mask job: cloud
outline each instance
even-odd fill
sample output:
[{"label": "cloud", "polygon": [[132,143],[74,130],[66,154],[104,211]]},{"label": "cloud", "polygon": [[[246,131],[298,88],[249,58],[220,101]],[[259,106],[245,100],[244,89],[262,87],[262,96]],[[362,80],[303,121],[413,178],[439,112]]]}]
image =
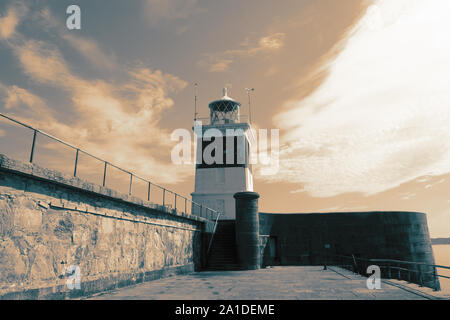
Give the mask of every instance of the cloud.
[{"label": "cloud", "polygon": [[[52,132],[59,133],[72,131],[71,126],[62,123],[56,119],[54,110],[48,106],[47,102],[43,99],[30,91],[15,85],[9,86],[0,83],[0,95],[2,104],[6,110],[7,114],[22,122],[29,124],[38,128],[44,128]],[[5,131],[4,134],[6,136]]]},{"label": "cloud", "polygon": [[11,47],[18,58],[25,73],[34,80],[43,83],[51,84],[59,86],[79,86],[78,79],[74,76],[71,73],[59,50],[54,46],[42,41],[36,40],[25,40],[19,44],[12,44]]},{"label": "cloud", "polygon": [[19,21],[15,13],[14,12],[10,12],[4,17],[0,18],[0,37],[4,39],[7,39],[10,35],[14,33],[16,27]]},{"label": "cloud", "polygon": [[198,62],[198,65],[206,69],[210,72],[223,72],[228,70],[233,61],[234,60],[223,58],[219,58],[215,57],[211,54],[207,60],[202,60]]},{"label": "cloud", "polygon": [[240,43],[243,48],[227,50],[223,52],[213,53],[205,53],[203,59],[198,62],[200,66],[205,68],[211,72],[220,72],[227,71],[236,58],[249,57],[255,56],[259,54],[270,54],[279,51],[284,45],[285,33],[276,33],[259,38],[257,45],[251,45],[248,37]]},{"label": "cloud", "polygon": [[269,36],[263,37],[259,40],[259,50],[268,49],[272,50],[275,49],[280,49],[282,46],[283,48],[285,35],[284,33],[277,33]]},{"label": "cloud", "polygon": [[19,24],[22,17],[26,14],[28,10],[26,6],[21,4],[16,3],[15,5],[10,7],[4,16],[0,17],[0,39],[6,40],[12,36],[15,32],[16,28]]},{"label": "cloud", "polygon": [[[327,197],[350,192],[356,192],[368,195],[378,193],[423,176],[444,174],[450,171],[450,95],[448,85],[450,42],[446,41],[450,23],[446,13],[450,8],[450,3],[445,0],[435,0],[431,6],[426,0],[407,0],[391,1],[381,0],[367,12],[370,18],[364,17],[350,33],[344,47],[334,60],[322,66],[317,72],[327,71],[328,75],[316,91],[301,101],[289,101],[274,120],[281,133],[280,170],[276,176],[262,177],[274,181],[287,181],[299,184],[298,191],[319,197]],[[378,16],[373,19],[374,11]]]},{"label": "cloud", "polygon": [[432,183],[430,183],[424,186],[426,187],[423,188],[428,189],[434,187],[437,185],[444,183],[447,180],[443,179],[440,179],[439,181]]},{"label": "cloud", "polygon": [[400,196],[402,200],[409,200],[415,197],[416,195],[416,193],[410,192],[405,192],[399,195]]},{"label": "cloud", "polygon": [[2,99],[3,104],[5,108],[8,112],[13,112],[19,114],[25,118],[31,118],[36,117],[36,115],[44,119],[48,119],[52,117],[50,109],[47,106],[45,101],[36,95],[26,90],[15,85],[10,86],[6,86],[0,83],[0,91]]},{"label": "cloud", "polygon": [[167,20],[185,19],[191,16],[196,14],[205,12],[206,9],[198,7],[198,0],[146,0],[145,7],[147,15],[151,24],[155,25],[162,21]]},{"label": "cloud", "polygon": [[56,19],[52,14],[49,8],[43,8],[36,11],[33,15],[34,20],[36,20],[36,24],[39,25],[48,32],[56,34],[65,41],[82,56],[94,66],[106,69],[116,70],[119,69],[116,56],[113,54],[108,54],[104,52],[96,41],[87,37],[83,37],[67,29],[63,21]]},{"label": "cloud", "polygon": [[116,69],[118,68],[115,57],[112,55],[108,55],[103,52],[95,41],[70,34],[66,33],[62,37],[75,49],[94,65],[99,66],[106,69]]},{"label": "cloud", "polygon": [[[178,92],[186,86],[186,82],[176,76],[152,69],[142,64],[128,65],[117,71],[121,74],[120,80],[116,81],[101,79],[86,79],[74,72],[71,65],[66,61],[59,47],[46,41],[30,39],[21,34],[16,34],[14,41],[5,42],[16,57],[24,73],[34,82],[51,87],[66,96],[71,103],[71,115],[62,117],[58,108],[53,108],[42,98],[22,87],[0,85],[0,96],[7,113],[22,121],[47,132],[117,165],[130,170],[144,177],[155,177],[158,183],[176,183],[191,175],[191,170],[186,166],[173,166],[170,160],[170,149],[176,144],[169,139],[171,132],[159,125],[162,114],[174,105],[170,95]],[[87,46],[88,50],[101,55],[95,46],[88,40],[64,37],[69,41]],[[53,144],[47,144],[46,148],[53,148]]]}]

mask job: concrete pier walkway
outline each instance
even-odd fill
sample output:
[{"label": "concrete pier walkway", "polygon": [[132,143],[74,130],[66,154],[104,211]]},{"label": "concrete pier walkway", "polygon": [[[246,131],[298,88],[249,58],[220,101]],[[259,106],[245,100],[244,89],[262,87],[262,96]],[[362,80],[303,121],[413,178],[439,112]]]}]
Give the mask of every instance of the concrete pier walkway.
[{"label": "concrete pier walkway", "polygon": [[433,297],[419,291],[383,282],[380,290],[369,290],[366,286],[366,279],[349,271],[335,267],[330,267],[326,270],[319,266],[297,266],[287,267],[283,266],[251,271],[220,271],[200,272],[182,276],[177,276],[148,282],[99,294],[88,299],[124,300],[128,299],[163,300],[210,300],[227,299],[241,300],[272,299],[295,300],[327,299],[336,300],[372,300],[376,299],[393,300],[419,300]]}]

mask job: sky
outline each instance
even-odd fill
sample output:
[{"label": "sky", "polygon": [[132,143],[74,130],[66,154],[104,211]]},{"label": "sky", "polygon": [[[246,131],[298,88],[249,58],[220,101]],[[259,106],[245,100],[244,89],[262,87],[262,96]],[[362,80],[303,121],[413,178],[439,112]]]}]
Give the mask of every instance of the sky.
[{"label": "sky", "polygon": [[[248,114],[246,88],[256,88],[252,95],[252,120],[255,128],[280,129],[279,169],[276,174],[264,175],[256,165],[254,187],[260,195],[260,212],[307,212],[397,210],[426,212],[432,237],[450,237],[450,100],[449,85],[450,61],[449,20],[446,15],[450,8],[448,0],[341,0],[287,0],[276,2],[267,0],[227,1],[196,0],[74,1],[57,0],[0,1],[0,112],[7,114],[179,193],[189,195],[193,190],[194,164],[175,165],[171,161],[171,150],[177,142],[171,140],[171,133],[178,128],[192,129],[194,110],[194,84],[198,82],[198,103],[200,116],[208,116],[207,104],[220,97],[224,86],[229,87],[229,95],[242,103],[242,114]],[[35,158],[38,164],[68,173],[73,172],[74,152],[39,136]],[[27,161],[32,136],[29,131],[0,120],[0,152]],[[103,172],[103,164],[81,156],[79,175],[99,183]],[[75,3],[81,8],[81,30],[68,30],[66,8]],[[111,170],[107,181],[120,191],[128,191],[127,177]],[[136,195],[143,195],[146,187],[136,182]]]}]

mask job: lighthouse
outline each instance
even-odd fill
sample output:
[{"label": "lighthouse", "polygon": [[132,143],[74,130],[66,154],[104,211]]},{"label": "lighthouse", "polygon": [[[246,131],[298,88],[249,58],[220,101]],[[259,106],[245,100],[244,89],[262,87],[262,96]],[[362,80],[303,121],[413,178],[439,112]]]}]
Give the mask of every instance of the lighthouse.
[{"label": "lighthouse", "polygon": [[250,159],[252,146],[255,140],[248,119],[240,114],[241,104],[228,96],[227,88],[223,88],[223,97],[209,103],[209,118],[204,121],[195,120],[193,127],[196,141],[196,154],[195,187],[191,197],[193,201],[207,207],[212,208],[221,213],[220,220],[232,220],[236,219],[234,194],[243,191],[253,191],[253,181],[252,168]]}]

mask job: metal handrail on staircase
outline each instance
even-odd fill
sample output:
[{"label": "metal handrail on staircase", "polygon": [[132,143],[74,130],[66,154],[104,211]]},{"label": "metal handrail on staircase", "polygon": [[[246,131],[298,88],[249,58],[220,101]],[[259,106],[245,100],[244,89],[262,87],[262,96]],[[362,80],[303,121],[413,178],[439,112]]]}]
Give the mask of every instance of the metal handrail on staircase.
[{"label": "metal handrail on staircase", "polygon": [[209,255],[212,243],[216,230],[219,218],[221,214],[221,212],[218,212],[218,215],[217,215],[213,230],[209,243],[207,251],[207,256]]}]

